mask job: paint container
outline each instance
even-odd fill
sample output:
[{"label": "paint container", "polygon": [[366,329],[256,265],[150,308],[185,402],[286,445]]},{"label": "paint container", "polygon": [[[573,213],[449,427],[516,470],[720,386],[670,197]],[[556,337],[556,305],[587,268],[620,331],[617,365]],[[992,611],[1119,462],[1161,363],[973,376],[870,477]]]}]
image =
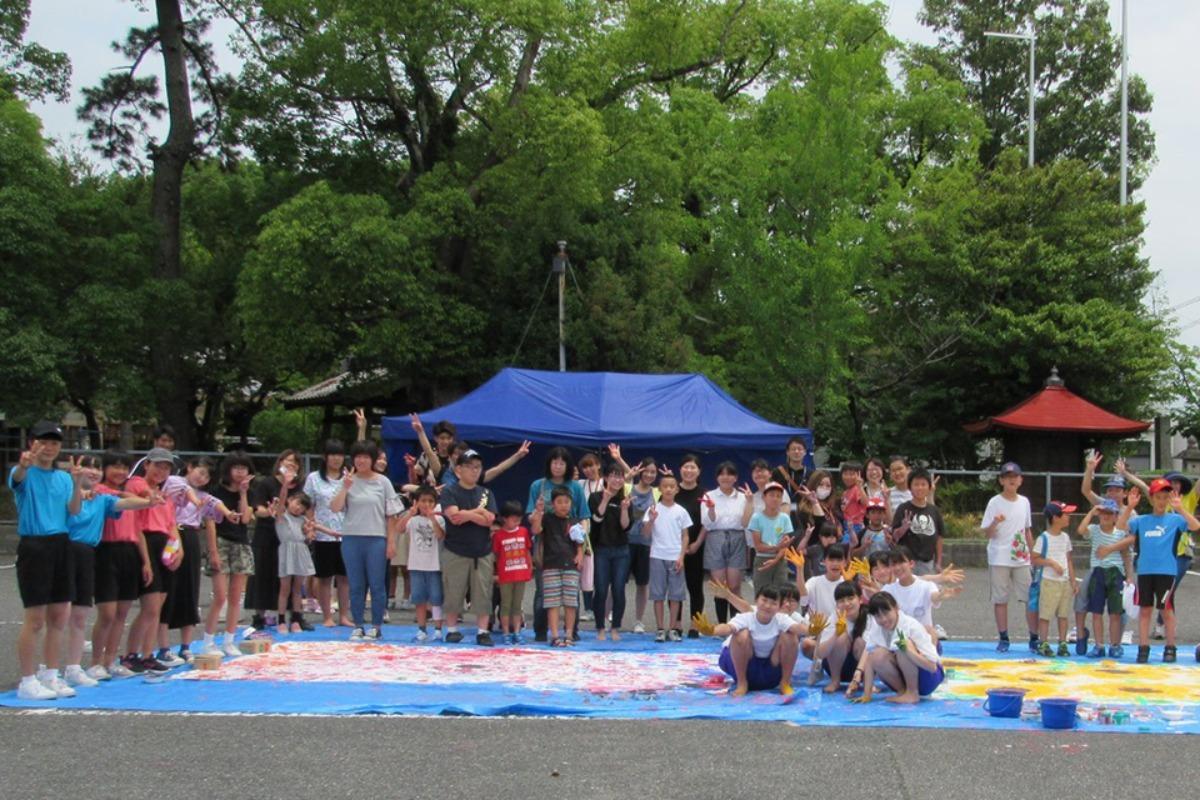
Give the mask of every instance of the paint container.
[{"label": "paint container", "polygon": [[983,705],[983,710],[994,717],[1009,718],[1018,718],[1021,714],[1023,702],[1026,690],[1015,688],[997,688],[986,690],[987,698]]},{"label": "paint container", "polygon": [[1078,700],[1069,698],[1047,698],[1040,701],[1043,727],[1050,729],[1068,729],[1076,727],[1077,715]]}]

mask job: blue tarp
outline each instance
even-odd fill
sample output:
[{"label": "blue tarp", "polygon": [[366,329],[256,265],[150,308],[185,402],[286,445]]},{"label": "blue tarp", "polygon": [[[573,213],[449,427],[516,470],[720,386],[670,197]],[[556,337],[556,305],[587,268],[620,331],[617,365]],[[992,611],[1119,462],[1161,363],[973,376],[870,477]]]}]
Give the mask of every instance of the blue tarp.
[{"label": "blue tarp", "polygon": [[[533,457],[525,460],[517,472],[503,479],[515,495],[542,472],[542,455],[550,445],[564,445],[576,452],[601,450],[608,442],[620,443],[627,463],[650,454],[675,466],[682,453],[693,452],[704,456],[704,474],[710,479],[720,461],[733,460],[748,481],[747,464],[756,457],[768,458],[773,465],[781,463],[788,438],[801,435],[813,450],[811,430],[777,425],[747,410],[705,376],[697,374],[656,375],[601,372],[555,372],[506,368],[474,391],[450,404],[419,413],[427,431],[440,419],[454,422],[460,438],[481,449],[487,467],[510,454],[515,444],[527,439],[534,443]],[[416,437],[408,417],[384,417],[382,433],[394,472],[403,454],[412,451]]]},{"label": "blue tarp", "polygon": [[[755,692],[742,699],[729,697],[716,664],[720,643],[712,639],[657,645],[650,636],[627,635],[619,645],[586,640],[567,652],[538,645],[486,649],[468,645],[410,645],[413,627],[388,626],[381,643],[359,644],[345,642],[345,628],[282,637],[277,653],[227,661],[218,680],[201,679],[186,666],[170,672],[165,680],[149,683],[139,678],[109,681],[69,699],[39,702],[18,700],[15,691],[0,693],[0,707],[196,713],[257,713],[343,715],[368,714],[586,717],[616,719],[696,719],[787,722],[792,724],[862,727],[922,727],[1016,731],[1041,730],[1035,703],[1027,702],[1023,718],[999,719],[987,715],[981,698],[963,696],[970,686],[954,673],[987,673],[990,665],[1032,664],[1020,654],[997,655],[991,643],[947,642],[945,655],[951,665],[946,684],[916,707],[897,707],[880,699],[868,705],[852,705],[845,698],[802,685],[809,663],[802,659],[797,668],[797,695],[788,699],[773,691]],[[1106,725],[1080,719],[1079,730],[1121,733],[1197,733],[1200,729],[1195,702],[1178,705],[1148,702],[1143,697],[1132,696],[1108,707],[1125,709],[1131,717],[1124,725]],[[1129,654],[1120,663],[1043,659],[1035,663],[1043,675],[1080,671],[1084,685],[1105,671],[1128,670],[1130,687],[1150,687],[1157,680],[1191,683],[1200,671],[1193,665],[1135,667]],[[328,652],[286,655],[296,645],[331,648]],[[234,669],[254,675],[256,663],[261,669],[253,680],[235,675]],[[999,674],[1000,685],[1011,685],[1012,675]],[[1092,709],[1098,704],[1084,692],[1084,705]],[[274,673],[286,678],[290,669],[295,679],[271,680]],[[663,670],[674,676],[664,685]]]}]

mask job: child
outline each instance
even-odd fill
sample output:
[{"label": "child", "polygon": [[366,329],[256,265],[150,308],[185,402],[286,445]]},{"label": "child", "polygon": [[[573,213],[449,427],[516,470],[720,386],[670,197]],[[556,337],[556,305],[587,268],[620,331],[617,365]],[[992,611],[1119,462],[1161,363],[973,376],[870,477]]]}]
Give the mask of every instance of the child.
[{"label": "child", "polygon": [[890,501],[890,490],[884,481],[885,465],[879,458],[871,457],[865,462],[865,481],[863,485],[863,489],[867,499],[878,498],[885,502],[886,518],[891,518],[893,511]]},{"label": "child", "polygon": [[853,583],[843,582],[836,587],[834,594],[837,614],[835,623],[827,626],[822,631],[814,652],[814,660],[820,659],[823,670],[830,678],[823,691],[830,694],[838,692],[842,684],[851,682],[858,671],[865,645],[864,636],[869,618],[866,605],[862,601],[859,591]]},{"label": "child", "polygon": [[[551,646],[562,647],[573,645],[572,632],[574,628],[579,592],[579,569],[582,562],[582,529],[577,536],[573,534],[573,521],[570,515],[573,503],[572,491],[564,486],[558,486],[551,493],[552,514],[546,516],[543,499],[539,498],[530,519],[533,534],[539,536],[535,564],[543,572],[543,603],[547,612],[549,641]],[[563,638],[558,636],[559,609],[565,609],[565,625]]]},{"label": "child", "polygon": [[889,505],[891,509],[896,510],[904,503],[912,499],[912,495],[908,485],[908,478],[911,470],[905,457],[896,455],[890,458],[888,468],[889,476],[892,482],[892,486],[889,490]]},{"label": "child", "polygon": [[793,529],[791,517],[782,509],[784,490],[779,483],[769,482],[762,488],[761,492],[764,508],[754,513],[750,519],[747,528],[755,554],[753,580],[755,587],[778,585],[788,581],[788,562],[776,556],[791,546]]},{"label": "child", "polygon": [[[58,673],[60,649],[67,624],[73,591],[73,571],[68,530],[68,516],[79,513],[82,507],[82,470],[73,469],[73,474],[57,470],[55,464],[62,447],[63,433],[54,422],[39,422],[31,431],[30,449],[21,453],[18,463],[9,473],[8,484],[13,493],[18,513],[17,583],[25,611],[18,642],[18,653],[22,677],[18,689],[20,699],[43,700],[74,696],[74,690],[63,681]],[[39,643],[47,666],[40,679],[36,669]]]},{"label": "child", "polygon": [[[393,538],[404,534],[409,540],[408,560],[410,587],[410,601],[415,605],[415,616],[418,629],[413,641],[420,643],[428,640],[427,622],[431,614],[435,628],[432,639],[440,640],[442,636],[442,613],[443,591],[440,563],[440,543],[446,535],[443,519],[436,513],[437,493],[433,487],[422,485],[415,492],[413,505],[403,516],[393,532]],[[517,502],[516,509],[519,518],[522,510]]]},{"label": "child", "polygon": [[[278,633],[283,634],[289,631],[287,616],[289,595],[297,614],[303,607],[301,600],[301,587],[306,578],[315,574],[315,570],[308,544],[315,538],[315,529],[306,516],[312,505],[310,498],[301,491],[289,493],[292,480],[282,480],[280,494],[274,506],[276,534],[279,540],[278,569],[280,584],[278,599]],[[301,632],[300,621],[292,620],[290,629],[293,634]]]},{"label": "child", "polygon": [[[843,546],[836,543],[826,548],[824,562],[825,574],[815,576],[802,583],[797,579],[802,605],[806,606],[808,614],[819,613],[831,620],[836,613],[836,603],[834,596],[835,588],[844,581],[843,573],[846,566],[846,552]],[[813,651],[810,640],[805,640],[804,655],[813,659]]]},{"label": "child", "polygon": [[851,555],[869,558],[872,554],[887,551],[891,546],[891,537],[884,525],[887,510],[886,501],[881,497],[869,497],[866,503],[865,525],[861,533],[857,547],[852,550]]},{"label": "child", "polygon": [[824,574],[825,570],[824,562],[827,551],[833,546],[838,543],[839,533],[835,525],[822,518],[818,517],[816,522],[817,528],[817,542],[808,546],[805,550],[805,562],[803,574],[804,580]]},{"label": "child", "polygon": [[914,570],[914,561],[908,549],[902,546],[893,551],[891,559],[893,581],[884,585],[882,589],[894,597],[901,611],[923,624],[937,644],[938,636],[932,618],[932,609],[942,601],[956,596],[962,592],[960,587],[939,588],[934,582],[916,577]]},{"label": "child", "polygon": [[865,636],[865,664],[856,669],[846,693],[848,699],[861,684],[863,692],[859,702],[870,702],[874,689],[874,680],[877,676],[897,694],[887,699],[890,703],[915,704],[919,699],[932,693],[944,680],[945,673],[934,645],[924,626],[899,610],[896,600],[888,592],[880,592],[873,596],[868,605],[870,619]]},{"label": "child", "polygon": [[1137,544],[1137,601],[1139,608],[1139,631],[1137,663],[1147,663],[1149,659],[1149,632],[1155,605],[1164,617],[1166,640],[1163,655],[1163,663],[1175,663],[1177,655],[1175,618],[1173,596],[1177,568],[1176,553],[1180,537],[1200,529],[1200,522],[1184,507],[1181,499],[1167,480],[1159,478],[1149,484],[1152,513],[1130,520],[1130,513],[1140,500],[1140,490],[1134,488],[1129,491],[1129,503],[1122,511],[1115,527],[1128,531],[1129,535],[1116,544],[1099,547],[1097,552],[1102,557]]},{"label": "child", "polygon": [[[747,560],[747,551],[744,531],[753,512],[753,504],[748,491],[740,492],[735,488],[738,476],[737,466],[727,460],[719,466],[717,472],[718,487],[706,495],[701,513],[703,524],[707,533],[704,554],[704,565],[713,581],[727,585],[734,594],[739,594],[741,582]],[[724,624],[729,616],[729,602],[722,597],[714,600],[717,621]]]},{"label": "child", "polygon": [[920,576],[935,574],[941,570],[943,540],[945,527],[941,513],[931,501],[932,479],[928,472],[920,468],[909,475],[908,484],[912,497],[896,509],[892,523],[892,538],[895,543],[905,545],[911,553],[914,561],[914,573]]},{"label": "child", "polygon": [[1048,529],[1040,535],[1034,545],[1032,555],[1032,563],[1040,572],[1040,588],[1038,600],[1039,634],[1042,641],[1040,652],[1043,656],[1051,656],[1052,652],[1048,638],[1049,620],[1058,618],[1059,643],[1057,653],[1060,658],[1070,656],[1066,641],[1068,626],[1074,595],[1078,590],[1071,556],[1072,546],[1069,537],[1065,530],[1069,521],[1069,514],[1076,510],[1075,506],[1052,500],[1043,510]]},{"label": "child", "polygon": [[779,592],[775,587],[761,587],[756,591],[755,610],[737,615],[727,623],[717,625],[713,630],[714,635],[726,637],[719,660],[719,667],[736,682],[731,691],[732,696],[742,696],[751,690],[765,690],[777,687],[784,696],[793,694],[791,678],[797,655],[799,626],[780,611]]},{"label": "child", "polygon": [[637,467],[635,483],[625,485],[625,495],[630,498],[630,508],[631,528],[628,536],[630,556],[630,573],[633,577],[635,585],[635,621],[633,632],[638,634],[645,633],[643,618],[647,602],[650,577],[650,542],[648,537],[649,529],[645,527],[644,518],[647,511],[658,501],[660,494],[654,484],[658,477],[657,463],[652,457],[645,457]]},{"label": "child", "polygon": [[448,628],[445,639],[449,643],[461,642],[463,637],[457,626],[468,592],[479,601],[475,607],[477,624],[476,645],[493,646],[490,630],[490,600],[492,596],[494,563],[491,541],[491,529],[497,510],[494,494],[478,482],[483,472],[482,458],[475,450],[466,450],[459,458],[454,470],[457,477],[455,484],[443,487],[440,497],[443,516],[446,520],[445,547],[441,554],[443,593]]},{"label": "child", "polygon": [[[222,459],[220,469],[221,479],[212,494],[225,506],[237,509],[236,519],[231,517],[218,521],[213,531],[209,532],[207,573],[211,577],[213,596],[205,621],[205,632],[200,653],[221,653],[229,657],[238,657],[242,654],[235,641],[243,595],[248,577],[254,573],[255,564],[246,524],[254,517],[250,507],[249,494],[254,465],[244,453],[234,452]],[[219,649],[215,642],[216,631],[223,612],[225,622],[223,639]]]},{"label": "child", "polygon": [[[1030,555],[1032,544],[1032,521],[1029,500],[1018,493],[1022,480],[1021,468],[1015,462],[1007,462],[1002,466],[999,479],[1003,491],[989,499],[982,521],[982,529],[988,540],[988,559],[991,598],[998,632],[997,652],[1008,652],[1010,645],[1008,630],[1008,604],[1011,595],[1020,603],[1028,604],[1031,578]],[[1036,653],[1038,649],[1038,613],[1026,608],[1030,651]]]},{"label": "child", "polygon": [[[688,545],[688,530],[694,522],[687,510],[674,501],[680,486],[673,475],[664,475],[659,484],[660,500],[647,512],[646,523],[649,527],[651,543],[650,558],[650,597],[653,601],[657,629],[655,641],[660,643],[669,640],[675,643],[682,640],[681,610],[686,588],[684,572],[684,552]],[[664,601],[668,601],[670,610],[669,633],[664,627]]]},{"label": "child", "polygon": [[[1099,554],[1100,548],[1119,543],[1126,534],[1115,527],[1120,507],[1114,499],[1104,497],[1089,511],[1076,530],[1080,535],[1091,540],[1090,578],[1085,581],[1082,594],[1086,596],[1086,610],[1092,614],[1096,641],[1087,657],[1100,658],[1105,655],[1103,617],[1106,604],[1109,616],[1109,640],[1108,657],[1119,658],[1124,654],[1120,643],[1122,635],[1123,601],[1123,588],[1127,576],[1131,574],[1131,559],[1127,549],[1120,554],[1112,553],[1103,558]],[[1098,518],[1098,524],[1091,521]]]},{"label": "child", "polygon": [[135,497],[119,498],[114,495],[93,492],[102,475],[100,458],[94,456],[80,456],[78,463],[82,470],[81,490],[84,494],[80,513],[69,516],[68,523],[74,573],[74,595],[72,601],[66,659],[63,677],[68,685],[92,687],[112,677],[101,663],[96,663],[85,672],[81,664],[86,622],[93,606],[96,581],[95,550],[101,540],[105,520],[120,518],[124,510],[146,508],[163,500],[158,496],[146,498]]},{"label": "child", "polygon": [[532,561],[533,541],[529,530],[521,524],[523,509],[518,501],[509,500],[504,503],[501,509],[502,527],[493,533],[493,548],[496,559],[496,578],[500,593],[500,624],[505,641],[510,644],[519,644],[524,591],[527,583],[532,580]]},{"label": "child", "polygon": [[866,507],[866,495],[861,485],[862,473],[862,465],[857,462],[844,462],[840,469],[843,488],[839,501],[843,524],[843,543],[852,548],[857,545],[859,535],[863,527]]}]

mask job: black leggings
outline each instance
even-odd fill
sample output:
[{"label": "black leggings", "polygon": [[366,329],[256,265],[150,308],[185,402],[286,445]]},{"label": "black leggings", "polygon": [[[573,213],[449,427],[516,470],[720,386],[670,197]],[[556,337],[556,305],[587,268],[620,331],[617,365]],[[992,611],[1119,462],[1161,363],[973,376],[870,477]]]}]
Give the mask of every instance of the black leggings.
[{"label": "black leggings", "polygon": [[696,553],[685,556],[684,563],[685,580],[689,595],[690,618],[703,611],[705,606],[704,585],[706,575],[703,565],[703,548],[701,547]]}]

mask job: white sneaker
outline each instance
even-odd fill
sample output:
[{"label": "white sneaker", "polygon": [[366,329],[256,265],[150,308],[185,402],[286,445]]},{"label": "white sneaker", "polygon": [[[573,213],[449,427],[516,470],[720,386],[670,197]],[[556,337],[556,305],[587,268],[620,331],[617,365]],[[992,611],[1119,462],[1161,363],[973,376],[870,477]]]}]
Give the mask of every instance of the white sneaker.
[{"label": "white sneaker", "polygon": [[115,661],[107,669],[108,674],[115,679],[121,679],[133,677],[136,673],[120,663],[119,661]]},{"label": "white sneaker", "polygon": [[67,668],[64,673],[64,678],[67,685],[89,688],[98,686],[98,681],[89,676],[79,665],[74,665]]},{"label": "white sneaker", "polygon": [[18,698],[25,700],[53,700],[58,698],[58,694],[53,690],[46,687],[41,681],[36,678],[24,678],[20,683],[18,689]]},{"label": "white sneaker", "polygon": [[1122,635],[1121,641],[1122,645],[1133,645],[1133,634],[1131,630],[1125,630]]},{"label": "white sneaker", "polygon": [[403,599],[398,603],[398,608],[402,610],[414,610],[416,605],[412,603],[410,599]]},{"label": "white sneaker", "polygon": [[427,632],[419,629],[413,638],[413,642],[418,643],[423,643],[427,641],[429,637]]},{"label": "white sneaker", "polygon": [[43,675],[38,677],[44,687],[54,692],[58,698],[68,698],[76,696],[75,690],[70,686],[58,675],[56,670],[52,673],[48,672]]},{"label": "white sneaker", "polygon": [[640,620],[635,623],[633,629],[633,633],[638,634],[643,634],[647,631],[644,625]]},{"label": "white sneaker", "polygon": [[935,624],[934,628],[937,635],[939,639],[943,640],[947,640],[950,638],[944,628],[939,624]]},{"label": "white sneaker", "polygon": [[1165,630],[1164,626],[1160,623],[1156,623],[1153,629],[1152,638],[1156,640],[1161,640],[1165,638]]},{"label": "white sneaker", "polygon": [[441,628],[435,628],[431,636],[432,641],[443,641],[443,632]]},{"label": "white sneaker", "polygon": [[201,645],[196,648],[195,653],[197,655],[223,654],[221,649],[215,642],[202,642]]},{"label": "white sneaker", "polygon": [[584,622],[593,621],[594,617],[592,611],[584,610],[580,615],[579,619]]},{"label": "white sneaker", "polygon": [[1075,643],[1077,640],[1077,627],[1072,627],[1068,635],[1067,642],[1070,643]]},{"label": "white sneaker", "polygon": [[244,654],[242,652],[235,642],[231,641],[224,642],[220,648],[220,652],[227,657],[238,657]]},{"label": "white sneaker", "polygon": [[111,680],[112,676],[104,666],[99,664],[95,664],[86,670],[87,675],[94,680],[99,681]]},{"label": "white sneaker", "polygon": [[361,627],[355,627],[352,631],[349,640],[352,641],[363,641],[365,638],[365,630]]},{"label": "white sneaker", "polygon": [[185,663],[184,659],[180,657],[173,651],[169,649],[155,655],[155,659],[168,668],[172,668],[180,666]]}]

